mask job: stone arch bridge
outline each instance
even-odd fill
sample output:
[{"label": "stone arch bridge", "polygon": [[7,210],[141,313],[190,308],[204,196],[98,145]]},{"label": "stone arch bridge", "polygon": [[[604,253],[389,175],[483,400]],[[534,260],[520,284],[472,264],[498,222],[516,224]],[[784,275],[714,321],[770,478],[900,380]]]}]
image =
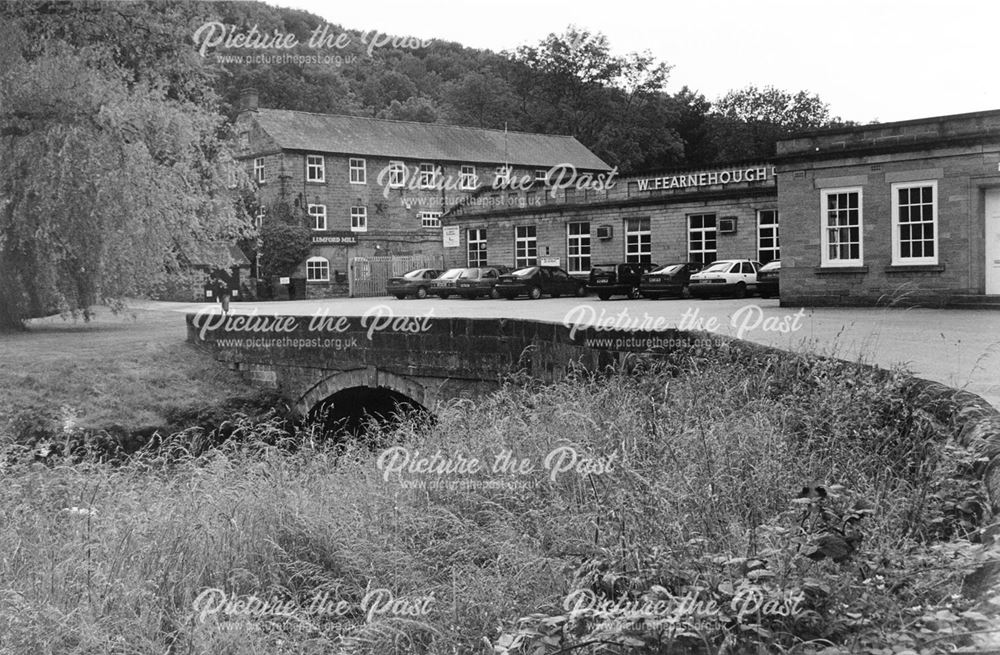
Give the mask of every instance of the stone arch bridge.
[{"label": "stone arch bridge", "polygon": [[592,371],[619,364],[631,353],[653,350],[662,352],[692,340],[693,334],[670,329],[652,331],[575,329],[563,325],[523,319],[493,319],[347,316],[317,318],[306,316],[222,315],[203,312],[186,315],[188,340],[209,350],[216,359],[245,374],[258,385],[275,388],[291,401],[296,414],[303,416],[336,393],[352,388],[387,389],[432,410],[438,402],[461,397],[475,397],[496,389],[504,375],[521,369],[539,380],[552,381],[562,378],[573,365]]}]

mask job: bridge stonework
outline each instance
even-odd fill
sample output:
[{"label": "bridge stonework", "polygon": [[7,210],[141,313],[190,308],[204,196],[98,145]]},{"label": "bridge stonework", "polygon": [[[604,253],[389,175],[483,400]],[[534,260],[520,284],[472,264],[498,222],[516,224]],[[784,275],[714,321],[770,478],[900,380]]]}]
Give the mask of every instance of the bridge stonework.
[{"label": "bridge stonework", "polygon": [[[336,317],[336,330],[313,329],[309,317],[249,317],[240,324],[238,315],[231,316],[229,323],[200,313],[187,315],[188,341],[208,349],[215,358],[244,373],[256,383],[278,389],[301,416],[338,391],[358,386],[391,389],[432,410],[438,402],[461,397],[476,397],[497,389],[505,375],[521,370],[542,381],[560,380],[573,366],[593,371],[621,365],[635,353],[648,353],[653,343],[657,352],[666,352],[698,339],[745,350],[772,353],[782,357],[799,357],[786,351],[725,336],[668,329],[654,331],[573,329],[562,325],[519,319],[426,318],[371,329],[380,321],[365,322],[362,317]],[[1000,412],[977,395],[913,377],[906,386],[908,404],[934,416],[951,438],[979,454],[983,463],[977,472],[986,485],[994,512],[1000,512]]]},{"label": "bridge stonework", "polygon": [[297,414],[302,415],[338,391],[354,387],[386,388],[398,392],[431,410],[438,402],[461,397],[477,397],[497,389],[503,377],[519,369],[544,382],[563,378],[572,366],[592,370],[618,365],[632,352],[643,352],[645,347],[593,348],[587,336],[638,344],[644,336],[669,344],[687,343],[692,335],[672,329],[651,332],[582,330],[575,334],[567,326],[521,319],[430,318],[378,328],[380,321],[355,316],[326,318],[325,329],[310,324],[310,317],[254,316],[241,321],[233,314],[227,323],[219,315],[187,314],[188,341],[209,349],[215,358],[240,371],[257,384],[277,389],[292,403]]}]

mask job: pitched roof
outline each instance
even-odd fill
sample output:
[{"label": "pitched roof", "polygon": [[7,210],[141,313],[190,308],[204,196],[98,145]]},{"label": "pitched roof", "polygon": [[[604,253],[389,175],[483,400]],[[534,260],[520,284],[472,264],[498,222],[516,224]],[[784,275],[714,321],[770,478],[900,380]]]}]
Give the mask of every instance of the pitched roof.
[{"label": "pitched roof", "polygon": [[254,113],[259,125],[284,149],[415,159],[477,163],[509,163],[513,165],[548,167],[568,163],[580,169],[609,170],[609,166],[572,136],[537,134],[429,123],[388,120],[341,115],[321,114],[285,110],[261,109]]}]

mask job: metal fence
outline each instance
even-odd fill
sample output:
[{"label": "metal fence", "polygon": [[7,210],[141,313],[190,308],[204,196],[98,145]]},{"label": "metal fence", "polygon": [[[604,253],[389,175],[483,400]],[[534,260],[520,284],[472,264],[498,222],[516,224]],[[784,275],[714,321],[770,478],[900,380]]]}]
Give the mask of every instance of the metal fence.
[{"label": "metal fence", "polygon": [[412,270],[422,268],[442,268],[443,260],[442,256],[426,255],[415,255],[411,256],[359,257],[351,258],[348,271],[349,283],[349,296],[354,297],[387,296],[386,285],[388,280],[392,277],[398,277]]}]

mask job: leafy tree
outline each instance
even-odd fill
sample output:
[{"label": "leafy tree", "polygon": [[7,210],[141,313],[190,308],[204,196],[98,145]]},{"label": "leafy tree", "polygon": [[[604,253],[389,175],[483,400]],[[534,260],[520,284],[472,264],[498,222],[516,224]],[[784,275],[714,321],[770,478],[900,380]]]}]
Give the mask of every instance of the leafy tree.
[{"label": "leafy tree", "polygon": [[730,91],[716,102],[710,117],[711,126],[716,135],[718,154],[722,159],[734,160],[756,158],[768,158],[774,155],[775,142],[793,132],[824,127],[839,123],[841,119],[831,117],[828,106],[817,95],[802,91],[794,93],[768,86],[761,88],[752,85],[743,89]]},{"label": "leafy tree", "polygon": [[278,199],[266,208],[265,217],[260,233],[261,239],[261,272],[263,276],[290,276],[309,254],[311,245],[311,230],[305,226],[303,214],[295,211],[285,199]]},{"label": "leafy tree", "polygon": [[447,116],[449,122],[485,128],[495,128],[502,127],[504,123],[512,121],[511,108],[515,105],[516,100],[508,83],[494,70],[476,70],[468,73],[459,79],[446,84],[442,92],[448,105]]},{"label": "leafy tree", "polygon": [[770,86],[759,88],[752,85],[743,89],[730,91],[715,103],[714,112],[719,115],[751,124],[766,124],[779,126],[793,130],[802,130],[822,127],[832,122],[828,106],[815,94],[810,95],[806,90],[793,93]]},{"label": "leafy tree", "polygon": [[[22,57],[12,57],[12,65],[0,79],[0,226],[0,324],[8,328],[21,325],[24,318],[57,311],[86,313],[93,303],[142,294],[181,270],[180,254],[200,241],[237,236],[246,226],[232,210],[227,175],[234,170],[223,136],[221,118],[187,101],[167,99],[167,89],[138,81],[128,72],[101,58],[101,53],[55,41]],[[7,42],[32,40],[7,37]],[[18,30],[10,22],[4,30]]]},{"label": "leafy tree", "polygon": [[618,165],[625,172],[650,162],[665,163],[676,161],[684,150],[676,134],[670,130],[671,117],[664,90],[671,67],[656,60],[648,53],[634,53],[624,56],[612,55],[607,37],[570,26],[563,35],[550,34],[537,46],[523,46],[510,56],[514,65],[508,68],[510,86],[518,97],[518,112],[530,130],[574,135],[605,159]]},{"label": "leafy tree", "polygon": [[674,128],[683,143],[683,161],[687,167],[706,167],[718,161],[718,145],[713,138],[712,126],[709,120],[710,103],[703,94],[697,93],[686,86],[671,98],[674,114]]},{"label": "leafy tree", "polygon": [[378,113],[378,118],[432,123],[437,121],[439,113],[432,100],[428,98],[414,96],[401,103],[397,100],[393,100],[388,108]]},{"label": "leafy tree", "polygon": [[215,16],[213,4],[187,0],[179,0],[167,3],[144,0],[132,2],[64,2],[44,0],[0,0],[0,20],[11,23],[29,37],[23,43],[23,54],[30,59],[40,55],[54,42],[62,43],[74,50],[85,49],[91,53],[91,62],[105,62],[122,73],[127,85],[138,84],[163,90],[166,98],[212,105],[215,95],[213,87],[220,70],[207,64],[191,45],[190,38],[196,27]]}]

